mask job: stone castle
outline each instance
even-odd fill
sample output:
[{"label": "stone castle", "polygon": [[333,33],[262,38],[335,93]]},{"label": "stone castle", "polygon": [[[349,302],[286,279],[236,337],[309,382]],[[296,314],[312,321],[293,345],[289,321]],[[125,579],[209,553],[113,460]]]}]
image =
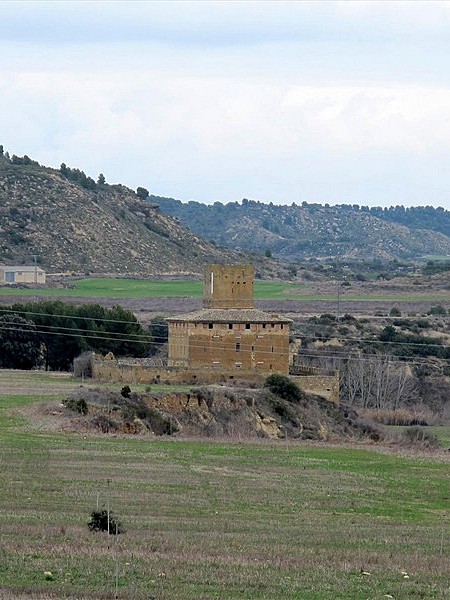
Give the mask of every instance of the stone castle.
[{"label": "stone castle", "polygon": [[[254,269],[252,265],[230,265],[212,264],[205,267],[204,278],[203,309],[197,311],[168,318],[168,361],[165,367],[150,367],[136,359],[117,360],[112,356],[104,357],[92,355],[92,375],[94,379],[111,382],[136,383],[175,383],[198,384],[227,383],[238,379],[261,384],[267,376],[273,373],[288,375],[294,358],[289,351],[290,319],[256,309],[254,305]],[[322,395],[335,402],[339,402],[339,378],[337,373],[330,376],[308,367],[301,375],[290,376],[304,390]]]},{"label": "stone castle", "polygon": [[212,264],[205,267],[203,309],[192,313],[168,318],[169,328],[169,351],[168,366],[172,367],[217,369],[250,371],[268,375],[273,372],[285,374],[289,373],[289,337],[291,320],[274,314],[269,314],[255,309],[253,297],[254,269],[252,265],[228,265]]}]

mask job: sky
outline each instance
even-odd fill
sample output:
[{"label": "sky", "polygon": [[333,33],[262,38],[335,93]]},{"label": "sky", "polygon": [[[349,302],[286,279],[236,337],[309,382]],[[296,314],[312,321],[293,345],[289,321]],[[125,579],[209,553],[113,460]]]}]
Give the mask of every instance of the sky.
[{"label": "sky", "polygon": [[450,209],[450,1],[275,1],[100,1],[0,1],[0,142],[10,154],[27,155],[47,166],[59,167],[62,162],[95,178],[103,172],[107,182],[147,188],[152,194],[208,203],[241,201],[242,197],[277,204],[309,202],[377,206],[441,206]]}]

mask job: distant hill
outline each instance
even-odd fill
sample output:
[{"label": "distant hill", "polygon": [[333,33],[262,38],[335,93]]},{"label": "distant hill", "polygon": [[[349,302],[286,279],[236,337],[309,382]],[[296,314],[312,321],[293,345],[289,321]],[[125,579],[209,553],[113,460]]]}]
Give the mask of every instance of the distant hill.
[{"label": "distant hill", "polygon": [[450,213],[444,210],[427,207],[408,209],[397,207],[390,209],[373,208],[345,205],[334,206],[310,204],[283,206],[263,203],[245,199],[240,202],[206,205],[195,202],[182,203],[178,200],[149,195],[150,201],[159,205],[163,212],[174,217],[197,234],[221,245],[252,252],[269,253],[289,261],[340,257],[355,259],[414,260],[431,255],[450,256]]},{"label": "distant hill", "polygon": [[38,255],[39,264],[49,272],[71,272],[131,275],[156,275],[201,272],[201,267],[205,262],[237,261],[239,256],[235,251],[219,249],[213,244],[205,241],[169,216],[161,212],[157,206],[145,200],[146,190],[138,188],[141,198],[132,190],[122,185],[107,185],[101,175],[98,183],[77,169],[71,169],[63,164],[60,170],[44,167],[27,157],[8,156],[0,145],[0,262],[8,264],[29,264],[33,262],[32,255]]}]

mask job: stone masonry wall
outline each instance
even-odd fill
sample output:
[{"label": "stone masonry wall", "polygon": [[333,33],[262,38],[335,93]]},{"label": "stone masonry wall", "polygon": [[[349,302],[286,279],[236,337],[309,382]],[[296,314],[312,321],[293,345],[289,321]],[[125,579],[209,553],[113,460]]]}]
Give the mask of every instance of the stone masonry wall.
[{"label": "stone masonry wall", "polygon": [[[118,361],[114,358],[104,358],[97,355],[92,355],[92,375],[93,379],[104,382],[131,384],[184,384],[191,385],[202,384],[229,383],[237,379],[261,385],[267,376],[253,371],[240,371],[239,373],[216,369],[193,369],[152,367]],[[304,391],[322,396],[335,403],[339,403],[339,373],[332,376],[320,376],[316,375],[302,376],[291,376],[292,380]]]}]

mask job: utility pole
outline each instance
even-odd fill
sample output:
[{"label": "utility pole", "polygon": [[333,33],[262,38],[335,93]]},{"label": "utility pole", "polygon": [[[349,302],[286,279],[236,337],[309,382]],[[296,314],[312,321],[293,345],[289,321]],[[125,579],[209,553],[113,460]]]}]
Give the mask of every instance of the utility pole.
[{"label": "utility pole", "polygon": [[339,271],[340,267],[339,256],[337,256],[336,259],[336,269],[337,289],[337,298],[336,317],[336,321],[339,321],[340,309],[340,276]]}]

